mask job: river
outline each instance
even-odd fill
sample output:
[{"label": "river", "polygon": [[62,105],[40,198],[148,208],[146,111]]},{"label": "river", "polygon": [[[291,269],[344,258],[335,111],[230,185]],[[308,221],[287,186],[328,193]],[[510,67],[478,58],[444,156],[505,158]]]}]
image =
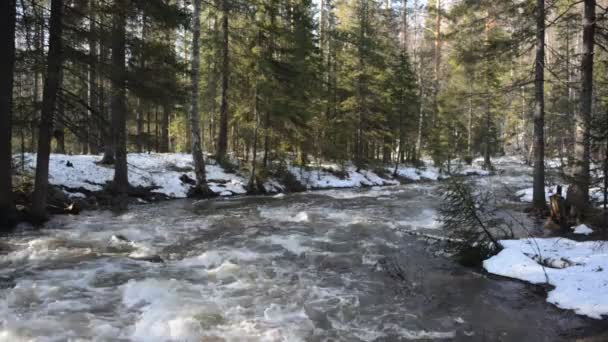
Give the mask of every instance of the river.
[{"label": "river", "polygon": [[[86,212],[79,216],[56,217],[42,230],[25,229],[3,238],[0,247],[0,341],[396,341],[419,340],[492,341],[567,341],[599,331],[607,325],[546,304],[542,291],[522,283],[484,274],[481,270],[464,268],[445,256],[439,244],[407,233],[412,231],[442,235],[436,212],[441,200],[437,184],[425,183],[359,190],[331,190],[270,197],[248,197],[204,201],[180,200],[137,206],[122,214],[105,211]],[[477,179],[479,187],[529,187],[529,169],[517,174],[515,166],[507,174]],[[162,264],[138,259],[158,255],[166,262]]]}]

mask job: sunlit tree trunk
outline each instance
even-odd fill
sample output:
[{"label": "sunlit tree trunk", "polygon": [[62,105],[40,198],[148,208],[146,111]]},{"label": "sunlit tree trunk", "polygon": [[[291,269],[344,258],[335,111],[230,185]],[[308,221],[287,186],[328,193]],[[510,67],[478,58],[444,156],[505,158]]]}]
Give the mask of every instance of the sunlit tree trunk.
[{"label": "sunlit tree trunk", "polygon": [[584,7],[583,30],[583,51],[581,65],[582,79],[580,101],[580,108],[575,117],[576,121],[574,166],[572,172],[573,183],[569,189],[568,196],[569,201],[572,205],[576,215],[580,220],[588,207],[589,201],[590,171],[590,162],[591,128],[590,124],[592,111],[593,93],[594,44],[595,31],[596,27],[596,0],[584,0]]},{"label": "sunlit tree trunk", "polygon": [[229,7],[228,0],[222,0],[222,68],[221,72],[222,76],[222,89],[221,94],[220,117],[217,157],[219,162],[223,162],[226,157],[228,141],[228,99],[229,77]]},{"label": "sunlit tree trunk", "polygon": [[210,191],[207,185],[204,156],[203,158],[202,142],[199,107],[199,88],[200,66],[200,53],[201,23],[200,19],[201,13],[201,0],[194,0],[193,36],[192,45],[191,92],[190,126],[191,134],[191,143],[196,179],[197,194],[208,194]]},{"label": "sunlit tree trunk", "polygon": [[534,123],[534,155],[533,206],[537,209],[541,210],[546,207],[545,188],[545,176],[544,155],[545,149],[544,126],[544,79],[545,57],[545,0],[537,0],[536,27],[536,49],[535,72],[535,100]]}]

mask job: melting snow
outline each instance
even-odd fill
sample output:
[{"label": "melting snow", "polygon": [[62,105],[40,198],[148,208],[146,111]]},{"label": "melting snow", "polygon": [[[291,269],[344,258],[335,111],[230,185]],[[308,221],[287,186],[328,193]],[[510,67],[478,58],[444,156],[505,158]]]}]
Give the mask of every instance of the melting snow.
[{"label": "melting snow", "polygon": [[[128,155],[129,182],[134,186],[157,187],[156,192],[172,198],[186,198],[192,185],[183,182],[180,178],[185,175],[194,180],[193,162],[190,154],[178,153],[157,154],[134,153]],[[102,157],[95,155],[69,155],[53,154],[50,156],[49,179],[51,184],[65,187],[68,194],[73,197],[84,197],[83,191],[101,191],[107,183],[112,181],[114,174],[113,167],[98,164]],[[352,188],[395,185],[400,183],[391,176],[381,176],[369,170],[358,170],[353,166],[345,167],[342,177],[338,175],[341,168],[337,165],[320,165],[314,168],[303,168],[291,166],[287,169],[308,189]],[[241,195],[246,193],[247,175],[228,173],[219,165],[206,165],[207,178],[212,191],[221,196]],[[436,180],[441,178],[438,168],[427,165],[424,169],[402,166],[397,169],[398,176],[414,180]],[[284,191],[285,187],[275,179],[268,179],[264,185],[266,192],[275,193]],[[32,172],[36,165],[35,154],[25,154],[26,165]],[[479,174],[484,175],[484,171],[474,168],[467,168],[460,173],[465,174]],[[392,174],[393,168],[386,168],[387,174]]]},{"label": "melting snow", "polygon": [[577,314],[584,315],[597,319],[608,314],[608,244],[601,242],[578,242],[561,238],[541,239],[505,240],[500,242],[504,249],[497,255],[484,262],[484,267],[488,272],[499,275],[518,279],[535,284],[547,283],[556,287],[548,293],[547,301],[561,308],[574,310]]},{"label": "melting snow", "polygon": [[585,235],[589,235],[593,233],[593,230],[586,225],[584,224],[581,225],[574,228],[574,233],[577,234]]}]

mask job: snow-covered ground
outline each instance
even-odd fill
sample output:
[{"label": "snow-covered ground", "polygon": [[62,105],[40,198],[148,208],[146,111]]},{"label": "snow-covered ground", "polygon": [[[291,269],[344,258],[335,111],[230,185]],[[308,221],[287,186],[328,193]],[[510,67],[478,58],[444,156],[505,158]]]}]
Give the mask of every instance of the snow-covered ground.
[{"label": "snow-covered ground", "polygon": [[[178,153],[154,154],[128,154],[129,183],[134,186],[157,187],[154,191],[172,198],[185,198],[191,188],[190,184],[184,182],[180,179],[185,174],[191,179],[195,178],[191,154]],[[113,167],[97,164],[102,157],[94,155],[68,155],[52,154],[50,158],[49,180],[51,184],[63,187],[65,192],[72,197],[84,197],[82,189],[93,192],[102,190],[105,184],[113,179],[114,172]],[[393,168],[387,168],[385,175],[381,176],[369,170],[358,170],[353,166],[347,166],[342,173],[339,166],[334,164],[324,164],[313,168],[287,167],[297,180],[308,189],[352,188],[377,186],[398,185],[399,181],[392,177]],[[238,173],[229,173],[217,165],[206,165],[208,183],[212,191],[221,196],[245,195],[248,175]],[[437,180],[445,177],[437,168],[427,165],[421,169],[405,166],[398,167],[398,175],[415,181],[424,180]],[[263,185],[268,193],[279,193],[284,191],[284,186],[274,179],[270,179]],[[25,165],[32,173],[36,164],[35,154],[25,154]],[[467,175],[473,174],[486,175],[485,171],[475,167],[468,167],[457,172]],[[339,177],[340,172],[345,176]]]},{"label": "snow-covered ground", "polygon": [[[516,196],[519,200],[523,202],[527,202],[531,203],[533,200],[533,188],[529,187],[516,192]],[[599,188],[591,188],[589,191],[590,199],[594,202],[599,204],[603,203],[603,189]],[[545,187],[545,195],[547,199],[555,194],[558,185],[553,185]],[[566,197],[567,193],[568,184],[562,184],[562,196]]]},{"label": "snow-covered ground", "polygon": [[[159,188],[154,191],[174,198],[186,198],[191,186],[181,181],[180,177],[185,174],[191,178],[195,177],[193,169],[191,154],[128,154],[129,181],[132,186],[154,186]],[[113,179],[114,172],[113,167],[97,164],[101,157],[93,155],[66,155],[54,154],[50,156],[49,177],[49,183],[72,189],[83,189],[91,191],[100,191],[105,184]],[[210,188],[219,195],[224,196],[246,193],[245,187],[246,183],[245,178],[236,174],[228,174],[220,167],[216,165],[207,165],[206,170]],[[36,163],[35,154],[28,154],[26,158],[26,166],[34,171]],[[74,191],[69,193],[74,196]]]},{"label": "snow-covered ground", "polygon": [[600,319],[608,315],[608,242],[589,241],[585,242],[578,242],[563,238],[531,239],[499,241],[504,248],[498,255],[484,261],[484,267],[488,272],[499,275],[522,280],[534,284],[542,284],[547,283],[555,287],[548,294],[547,301],[561,308],[573,310],[578,314]]}]

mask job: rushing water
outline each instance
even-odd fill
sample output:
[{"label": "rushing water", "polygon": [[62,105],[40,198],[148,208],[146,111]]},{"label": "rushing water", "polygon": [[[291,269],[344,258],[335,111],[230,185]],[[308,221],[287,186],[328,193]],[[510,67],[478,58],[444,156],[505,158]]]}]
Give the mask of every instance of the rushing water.
[{"label": "rushing water", "polygon": [[[541,341],[569,340],[596,328],[596,323],[546,304],[541,294],[522,283],[489,276],[477,271],[461,267],[442,254],[439,246],[406,233],[413,230],[441,235],[436,212],[439,201],[436,184],[414,184],[380,189],[327,191],[283,196],[204,201],[174,201],[134,207],[128,213],[88,212],[76,217],[56,217],[42,231],[27,230],[4,238],[0,248],[0,341],[131,341],[402,341],[406,340]],[[480,180],[480,185],[489,186],[499,181],[522,187],[528,180],[527,174],[510,177],[494,177]],[[156,263],[137,259],[158,254],[166,263]]]}]

